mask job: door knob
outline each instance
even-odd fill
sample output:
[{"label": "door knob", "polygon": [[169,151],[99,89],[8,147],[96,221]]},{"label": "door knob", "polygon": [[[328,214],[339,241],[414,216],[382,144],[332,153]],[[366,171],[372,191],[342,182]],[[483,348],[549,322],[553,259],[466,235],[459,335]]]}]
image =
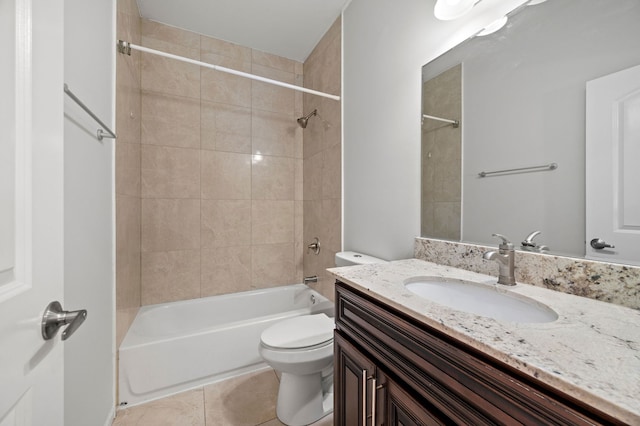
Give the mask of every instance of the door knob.
[{"label": "door knob", "polygon": [[606,248],[615,248],[615,246],[613,245],[608,244],[603,240],[599,238],[593,238],[590,243],[591,247],[597,250],[600,250]]},{"label": "door knob", "polygon": [[42,335],[45,340],[51,340],[57,333],[58,329],[66,325],[68,325],[64,330],[62,334],[62,340],[68,339],[79,327],[83,323],[87,316],[87,310],[69,311],[63,311],[61,305],[57,300],[49,304],[44,312],[41,327]]}]

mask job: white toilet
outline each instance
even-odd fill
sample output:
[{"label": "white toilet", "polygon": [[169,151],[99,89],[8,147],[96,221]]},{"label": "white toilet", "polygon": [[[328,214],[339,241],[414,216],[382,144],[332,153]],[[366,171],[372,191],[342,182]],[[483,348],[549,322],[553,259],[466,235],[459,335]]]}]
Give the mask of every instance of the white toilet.
[{"label": "white toilet", "polygon": [[[311,424],[333,411],[333,342],[334,320],[323,313],[290,318],[277,323],[268,328],[262,333],[259,351],[261,356],[270,366],[279,371],[281,375],[277,404],[277,416],[282,423],[291,426],[299,426]],[[339,252],[335,258],[336,266],[347,266],[360,264],[385,262],[384,260],[354,252]]]}]

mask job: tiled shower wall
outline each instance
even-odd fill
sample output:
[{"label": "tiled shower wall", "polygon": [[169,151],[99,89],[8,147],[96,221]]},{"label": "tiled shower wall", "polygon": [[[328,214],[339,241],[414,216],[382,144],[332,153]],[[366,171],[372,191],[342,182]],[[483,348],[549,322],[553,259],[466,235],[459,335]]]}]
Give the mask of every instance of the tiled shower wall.
[{"label": "tiled shower wall", "polygon": [[[121,342],[140,306],[301,282],[304,274],[322,277],[317,289],[333,298],[333,284],[325,278],[324,269],[333,265],[333,254],[340,249],[341,147],[340,102],[304,95],[294,91],[147,54],[133,52],[131,56],[118,54],[117,95],[117,218],[117,345]],[[310,74],[304,86],[340,95],[340,20],[332,26],[303,67],[301,63],[139,18],[135,0],[118,0],[118,38],[163,51],[296,84],[303,85],[303,71]],[[295,119],[317,107],[320,117],[313,117],[304,133]],[[321,238],[322,255],[306,254],[305,248],[315,235]]]},{"label": "tiled shower wall", "polygon": [[[141,129],[140,111],[141,107],[140,76],[141,65],[139,52],[132,51],[131,56],[117,54],[116,60],[116,129],[118,138],[115,144],[116,150],[116,332],[116,343],[118,347],[136,315],[141,302],[140,291],[140,251],[141,217],[140,161],[141,153],[140,137]],[[141,33],[139,13],[135,0],[117,0],[117,38],[140,45]]]},{"label": "tiled shower wall", "polygon": [[[142,54],[141,97],[141,304],[145,305],[182,300],[302,282],[302,262],[299,254],[302,243],[302,132],[295,120],[302,112],[302,95],[291,90],[148,54]],[[297,62],[147,20],[142,20],[142,45],[167,52],[291,83],[302,84],[302,64]]]},{"label": "tiled shower wall", "polygon": [[[304,162],[304,276],[318,275],[320,281],[312,287],[333,300],[334,296],[333,280],[328,277],[325,270],[334,266],[334,254],[341,249],[341,215],[342,183],[341,166],[342,161],[341,116],[341,102],[312,95],[304,94],[304,111],[305,115],[317,108],[318,117],[311,117],[304,132],[304,146],[303,150]],[[306,87],[337,95],[341,95],[341,18],[337,19],[304,63],[304,82]],[[306,250],[306,245],[313,242],[314,237],[318,237],[321,245],[320,254],[316,256]]]}]

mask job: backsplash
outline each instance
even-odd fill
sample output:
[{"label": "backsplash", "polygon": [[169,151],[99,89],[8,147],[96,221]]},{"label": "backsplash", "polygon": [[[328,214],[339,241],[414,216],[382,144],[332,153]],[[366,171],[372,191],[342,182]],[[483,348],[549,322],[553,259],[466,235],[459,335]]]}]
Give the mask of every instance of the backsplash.
[{"label": "backsplash", "polygon": [[[636,309],[640,309],[640,267],[543,254],[517,251],[515,262],[515,279],[520,282]],[[482,254],[486,251],[495,249],[495,247],[423,238],[415,238],[414,258],[484,274],[497,276],[499,266],[494,262],[484,260]]]}]

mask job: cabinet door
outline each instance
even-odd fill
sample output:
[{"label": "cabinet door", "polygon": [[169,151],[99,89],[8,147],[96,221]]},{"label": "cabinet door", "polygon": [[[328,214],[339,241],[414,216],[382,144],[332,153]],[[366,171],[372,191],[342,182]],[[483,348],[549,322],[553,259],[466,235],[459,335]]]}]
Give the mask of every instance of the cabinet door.
[{"label": "cabinet door", "polygon": [[400,385],[378,370],[378,380],[381,385],[379,395],[381,398],[378,410],[379,416],[378,425],[393,426],[404,426],[443,425],[452,424],[455,422],[448,420],[434,407],[422,400],[420,402],[412,396]]},{"label": "cabinet door", "polygon": [[336,332],[334,340],[335,357],[334,362],[334,390],[335,394],[334,415],[335,426],[364,426],[373,425],[373,418],[375,397],[371,389],[375,384],[375,377],[376,369],[374,364],[355,347]]}]

